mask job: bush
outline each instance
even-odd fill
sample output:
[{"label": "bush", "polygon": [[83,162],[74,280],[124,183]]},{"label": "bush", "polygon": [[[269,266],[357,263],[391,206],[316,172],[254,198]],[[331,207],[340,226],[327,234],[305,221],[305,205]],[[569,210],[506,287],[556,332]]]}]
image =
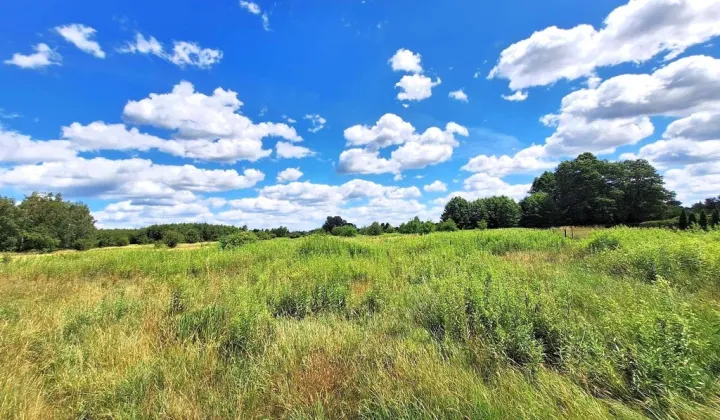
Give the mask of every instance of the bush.
[{"label": "bush", "polygon": [[170,248],[174,248],[183,241],[182,237],[179,233],[175,231],[169,230],[164,233],[162,241],[166,246]]},{"label": "bush", "polygon": [[242,231],[234,234],[223,236],[220,240],[220,245],[221,249],[232,249],[239,248],[248,244],[253,243],[259,241],[258,237],[255,233],[246,231]]},{"label": "bush", "polygon": [[60,241],[48,235],[40,233],[29,233],[24,236],[22,243],[22,251],[31,251],[52,252],[60,247]]},{"label": "bush", "polygon": [[659,220],[643,222],[639,224],[639,227],[646,228],[673,228],[679,226],[679,218],[672,218],[674,219]]},{"label": "bush", "polygon": [[361,233],[365,235],[374,236],[378,236],[383,234],[383,227],[377,222],[373,222],[372,224],[363,229]]},{"label": "bush", "polygon": [[437,224],[437,231],[444,232],[453,232],[458,230],[456,223],[451,219],[448,219],[447,221],[441,222]]},{"label": "bush", "polygon": [[345,226],[334,227],[331,232],[332,235],[335,236],[349,237],[353,237],[357,235],[357,229],[354,227],[349,225],[345,225]]}]

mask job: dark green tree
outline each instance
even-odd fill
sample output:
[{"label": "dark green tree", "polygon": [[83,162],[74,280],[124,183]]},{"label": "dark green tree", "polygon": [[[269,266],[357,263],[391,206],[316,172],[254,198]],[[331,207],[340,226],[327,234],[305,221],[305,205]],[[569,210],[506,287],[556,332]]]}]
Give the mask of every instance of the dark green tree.
[{"label": "dark green tree", "polygon": [[555,175],[553,172],[545,171],[541,176],[534,179],[532,186],[530,190],[530,194],[541,193],[539,192],[546,193],[553,197],[556,191],[557,182],[556,181]]},{"label": "dark green tree", "polygon": [[175,248],[178,244],[183,243],[184,239],[180,233],[176,231],[172,230],[167,230],[169,231],[164,232],[162,242],[170,248]]},{"label": "dark green tree", "polygon": [[694,212],[690,212],[688,219],[688,222],[689,226],[692,226],[697,224],[698,222],[696,214]]},{"label": "dark green tree", "polygon": [[455,223],[452,219],[448,219],[448,220],[441,222],[437,224],[437,231],[444,232],[453,232],[458,230],[458,229]]},{"label": "dark green tree", "polygon": [[487,220],[488,216],[487,209],[485,203],[482,199],[478,199],[469,203],[469,220],[468,229],[477,229],[479,224],[483,220]]},{"label": "dark green tree", "polygon": [[550,194],[543,192],[538,192],[530,195],[523,199],[520,203],[522,211],[521,225],[525,227],[543,228],[553,226],[557,216],[558,210],[556,205]]},{"label": "dark green tree", "polygon": [[336,227],[340,227],[350,224],[339,216],[328,216],[325,223],[323,224],[322,229],[326,232],[330,233]]},{"label": "dark green tree", "polygon": [[378,236],[382,235],[384,231],[383,228],[379,222],[373,222],[373,223],[366,227],[363,232],[365,235],[374,236]]},{"label": "dark green tree", "polygon": [[699,224],[701,228],[707,230],[708,226],[708,219],[705,210],[701,210],[700,212],[699,219]]},{"label": "dark green tree", "polygon": [[475,227],[471,225],[470,210],[470,203],[465,199],[461,197],[453,197],[446,205],[441,217],[441,221],[446,221],[452,219],[460,229],[470,229]]},{"label": "dark green tree", "polygon": [[14,200],[9,198],[0,197],[0,251],[16,251],[20,248],[22,239],[21,234],[21,217],[20,212],[16,205]]},{"label": "dark green tree", "polygon": [[678,224],[679,229],[684,230],[688,229],[689,223],[687,211],[683,209],[680,214]]},{"label": "dark green tree", "polygon": [[654,167],[645,160],[629,160],[618,163],[609,163],[619,169],[617,187],[623,192],[618,196],[618,213],[615,218],[617,222],[634,224],[649,220],[658,220],[664,217],[668,203],[674,201],[674,195],[665,189],[663,180]]},{"label": "dark green tree", "polygon": [[503,228],[518,227],[522,214],[522,210],[519,204],[512,199],[506,196],[496,196],[483,199],[483,202],[488,214],[487,221],[489,228]]},{"label": "dark green tree", "polygon": [[711,218],[711,225],[714,229],[720,226],[720,209],[716,208],[712,213]]}]

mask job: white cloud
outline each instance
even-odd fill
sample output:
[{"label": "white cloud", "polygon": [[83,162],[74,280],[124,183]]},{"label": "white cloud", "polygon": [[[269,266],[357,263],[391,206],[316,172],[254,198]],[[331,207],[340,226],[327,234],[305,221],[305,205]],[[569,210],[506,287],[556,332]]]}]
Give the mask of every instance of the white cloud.
[{"label": "white cloud", "polygon": [[437,78],[435,82],[429,77],[418,74],[404,75],[399,82],[394,86],[401,88],[402,91],[398,93],[397,97],[399,100],[420,101],[428,98],[432,96],[432,88],[441,84],[441,79]]},{"label": "white cloud", "polygon": [[38,165],[23,165],[0,171],[0,186],[13,187],[26,191],[39,190],[49,190],[67,193],[71,195],[107,198],[175,198],[178,193],[217,192],[248,188],[253,186],[264,179],[264,173],[254,169],[248,169],[241,175],[234,170],[208,170],[189,165],[178,166],[154,164],[151,160],[141,159],[111,160],[104,158],[85,159],[77,158],[60,162],[44,162]]},{"label": "white cloud", "polygon": [[93,55],[98,58],[105,58],[106,54],[101,48],[98,42],[92,39],[97,31],[93,28],[80,24],[70,24],[67,25],[55,27],[55,31],[59,33],[64,39],[73,44],[82,51]]},{"label": "white cloud", "polygon": [[527,193],[531,187],[531,184],[510,184],[497,177],[494,177],[485,173],[477,173],[466,179],[464,182],[463,190],[451,193],[446,196],[433,201],[436,205],[441,206],[448,202],[452,197],[460,196],[470,200],[495,196],[508,196],[518,201],[528,194]]},{"label": "white cloud", "polygon": [[190,66],[207,69],[220,62],[223,56],[222,50],[217,49],[203,48],[198,44],[194,42],[180,41],[174,41],[172,54],[165,52],[162,44],[154,37],[145,38],[141,33],[137,33],[136,38],[133,42],[129,42],[117,52],[126,53],[152,54],[181,67]]},{"label": "white cloud", "polygon": [[512,45],[503,51],[497,64],[487,78],[508,78],[510,89],[517,90],[535,86],[545,86],[562,79],[572,80],[593,75],[596,68],[628,62],[644,62],[663,52],[667,52],[665,60],[673,59],[690,47],[704,42],[720,34],[720,2],[713,0],[635,0],[613,10],[606,18],[601,29],[597,30],[590,25],[579,25],[570,29],[561,29],[553,26],[534,33],[528,38]]},{"label": "white cloud", "polygon": [[285,142],[278,142],[276,145],[276,153],[277,157],[282,158],[302,158],[315,155],[315,152],[310,149],[306,147],[300,146]]},{"label": "white cloud", "polygon": [[277,183],[283,183],[296,181],[304,175],[298,168],[288,168],[278,173],[277,178]]},{"label": "white cloud", "polygon": [[665,172],[664,177],[667,188],[677,192],[677,199],[685,205],[690,205],[711,196],[717,196],[720,183],[720,164],[717,159],[713,162],[701,163],[688,165],[680,169],[672,169]]},{"label": "white cloud", "polygon": [[211,97],[195,91],[193,85],[188,82],[181,82],[168,94],[150,94],[148,98],[137,101],[128,101],[123,112],[124,118],[133,123],[152,126],[173,131],[179,141],[187,151],[187,157],[225,162],[235,162],[239,160],[255,161],[271,154],[270,150],[263,149],[262,139],[266,137],[280,137],[289,141],[301,141],[294,128],[282,123],[254,123],[247,117],[238,113],[243,104],[237,97],[237,92],[216,88]]},{"label": "white cloud", "polygon": [[[373,127],[361,126],[354,126],[345,130],[345,136],[349,146],[366,146],[366,148],[353,148],[342,152],[339,159],[338,170],[342,173],[377,174],[382,173],[393,173],[398,174],[407,169],[419,169],[446,161],[452,157],[453,149],[459,145],[454,135],[469,136],[468,130],[464,127],[452,122],[447,124],[445,130],[435,127],[431,127],[421,134],[416,133],[414,127],[394,114],[385,114]],[[401,146],[390,153],[390,159],[380,157],[379,149],[399,144]]]},{"label": "white cloud", "polygon": [[255,3],[253,2],[243,1],[241,0],[239,3],[240,7],[255,15],[259,15],[261,14],[261,10],[259,6]]},{"label": "white cloud", "polygon": [[393,71],[400,71],[412,73],[422,73],[423,70],[421,64],[421,55],[414,53],[410,50],[401,48],[389,59]]},{"label": "white cloud", "polygon": [[5,64],[12,65],[27,69],[36,69],[46,67],[52,65],[60,65],[61,58],[60,54],[51,49],[46,43],[39,43],[32,48],[36,51],[34,54],[26,55],[15,53],[12,58],[4,61]]},{"label": "white cloud", "polygon": [[511,95],[501,95],[501,96],[504,100],[518,102],[525,101],[528,97],[529,96],[527,92],[518,90]]},{"label": "white cloud", "polygon": [[460,90],[452,91],[449,93],[449,97],[456,100],[467,103],[469,99],[468,98],[467,94],[462,90],[464,89],[458,89]]},{"label": "white cloud", "polygon": [[532,173],[540,170],[554,168],[559,162],[548,159],[545,155],[545,150],[543,146],[534,145],[522,150],[513,156],[503,155],[499,157],[495,156],[479,155],[470,159],[468,163],[460,169],[467,171],[485,173],[491,176],[504,176],[509,174]]},{"label": "white cloud", "polygon": [[318,114],[312,115],[313,114],[308,114],[303,118],[310,121],[313,126],[307,130],[313,134],[318,132],[324,128],[327,120]]},{"label": "white cloud", "polygon": [[43,161],[59,161],[73,159],[76,153],[70,142],[62,140],[42,141],[33,140],[28,136],[19,133],[14,131],[5,131],[0,125],[0,162],[21,163],[35,163]]},{"label": "white cloud", "polygon": [[239,3],[240,7],[245,10],[254,15],[260,15],[263,25],[264,30],[269,31],[270,29],[269,17],[266,11],[263,13],[259,5],[253,2],[245,1],[241,0]]},{"label": "white cloud", "polygon": [[444,183],[438,180],[437,180],[432,183],[424,186],[423,190],[427,192],[443,192],[447,191],[447,185]]}]

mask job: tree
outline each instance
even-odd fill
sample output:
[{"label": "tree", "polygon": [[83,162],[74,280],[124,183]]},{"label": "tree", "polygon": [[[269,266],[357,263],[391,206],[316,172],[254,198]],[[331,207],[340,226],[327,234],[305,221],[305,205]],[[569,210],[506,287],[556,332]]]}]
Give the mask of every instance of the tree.
[{"label": "tree", "polygon": [[481,221],[487,220],[488,216],[487,209],[485,203],[481,198],[470,203],[469,204],[469,223],[467,229],[476,229]]},{"label": "tree", "polygon": [[21,242],[20,219],[20,213],[13,199],[0,197],[0,251],[17,251]]},{"label": "tree", "polygon": [[323,224],[322,229],[326,232],[330,233],[336,227],[340,227],[350,224],[339,216],[328,216],[325,223]]},{"label": "tree", "polygon": [[530,194],[541,193],[547,193],[552,197],[555,193],[557,184],[554,172],[545,171],[541,176],[534,179],[532,186],[530,190]]},{"label": "tree", "polygon": [[488,214],[487,223],[489,228],[506,228],[518,226],[522,215],[522,210],[519,205],[512,199],[506,196],[497,196],[483,199],[483,202]]},{"label": "tree", "polygon": [[444,232],[453,232],[458,230],[458,229],[455,223],[452,219],[448,219],[437,224],[437,231]]},{"label": "tree", "polygon": [[191,229],[186,232],[184,236],[185,240],[186,243],[190,243],[191,244],[201,242],[202,240],[201,234],[195,229]]},{"label": "tree", "polygon": [[173,230],[169,230],[164,232],[162,240],[164,244],[170,248],[175,248],[179,244],[183,242],[183,236],[178,232]]},{"label": "tree", "polygon": [[698,222],[696,214],[694,212],[690,212],[688,219],[688,223],[690,227],[697,224]]},{"label": "tree", "polygon": [[379,236],[383,234],[383,227],[378,222],[374,222],[365,228],[363,233],[370,236]]},{"label": "tree", "polygon": [[398,230],[400,233],[407,234],[418,234],[422,235],[431,233],[436,230],[436,225],[431,221],[422,222],[417,216],[411,220],[406,223],[401,224]]},{"label": "tree", "polygon": [[525,198],[520,203],[522,211],[521,225],[525,227],[543,228],[553,226],[558,212],[557,207],[550,194],[543,192],[536,192]]},{"label": "tree", "polygon": [[280,226],[280,227],[272,229],[270,231],[275,237],[280,238],[290,237],[290,232],[288,228],[283,226]]},{"label": "tree", "polygon": [[220,245],[221,249],[226,250],[239,248],[248,244],[253,243],[258,241],[259,239],[255,233],[251,232],[244,230],[246,231],[240,231],[232,234],[226,235],[220,238]]},{"label": "tree", "polygon": [[331,233],[333,236],[352,237],[356,236],[358,232],[356,228],[351,225],[347,224],[342,226],[337,226],[332,229]]},{"label": "tree", "polygon": [[713,228],[717,228],[720,224],[720,209],[716,208],[713,212],[711,216],[711,225]]},{"label": "tree", "polygon": [[683,209],[680,214],[678,224],[679,229],[684,230],[688,229],[689,223],[687,211]]},{"label": "tree", "polygon": [[441,217],[441,221],[453,220],[459,229],[473,229],[475,226],[471,224],[470,209],[470,203],[465,199],[461,197],[453,197],[446,205]]},{"label": "tree", "polygon": [[701,210],[700,212],[699,219],[699,224],[701,228],[707,230],[708,226],[708,219],[705,210]]},{"label": "tree", "polygon": [[[86,243],[90,241],[95,233],[94,220],[87,206],[83,204],[64,201],[60,194],[48,194],[32,193],[23,200],[18,207],[19,227],[21,231],[21,243],[30,234],[36,234],[31,242],[38,244],[49,245],[48,241],[37,241],[41,237],[51,238],[55,248],[84,248]],[[35,249],[24,243],[19,246],[24,250]]]},{"label": "tree", "polygon": [[620,168],[618,184],[623,194],[619,196],[618,205],[619,213],[615,219],[619,222],[634,224],[649,220],[658,220],[663,218],[668,202],[674,201],[674,195],[665,189],[663,180],[654,167],[645,160],[629,160],[622,162],[609,164]]}]

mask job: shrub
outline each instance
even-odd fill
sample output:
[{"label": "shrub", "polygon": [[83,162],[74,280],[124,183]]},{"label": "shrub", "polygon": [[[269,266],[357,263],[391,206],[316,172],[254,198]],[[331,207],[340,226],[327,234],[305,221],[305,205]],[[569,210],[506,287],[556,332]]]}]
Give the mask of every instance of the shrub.
[{"label": "shrub", "polygon": [[707,229],[708,227],[708,220],[706,212],[703,209],[700,213],[699,220],[699,224],[702,229]]},{"label": "shrub", "polygon": [[720,211],[717,209],[715,209],[712,214],[711,219],[711,225],[712,227],[716,227],[720,226]]},{"label": "shrub", "polygon": [[683,209],[679,217],[678,226],[681,230],[686,230],[688,227],[689,222],[688,221],[688,216],[687,211]]},{"label": "shrub", "polygon": [[378,236],[383,234],[383,229],[381,225],[377,222],[373,222],[372,224],[363,229],[363,234],[371,236]]},{"label": "shrub", "polygon": [[48,235],[40,233],[29,233],[24,236],[22,243],[22,251],[31,251],[52,252],[60,247],[60,241]]},{"label": "shrub", "polygon": [[183,241],[182,236],[178,232],[171,230],[164,232],[162,241],[166,246],[170,248],[174,248]]},{"label": "shrub", "polygon": [[197,243],[202,241],[202,239],[201,235],[198,231],[194,229],[189,229],[185,234],[185,241],[188,243],[192,244]]},{"label": "shrub", "polygon": [[478,222],[477,227],[480,230],[486,230],[488,229],[488,225],[487,221],[483,219]]},{"label": "shrub", "polygon": [[639,224],[639,227],[646,228],[673,228],[679,226],[679,222],[678,218],[673,218],[671,219],[661,220],[649,221],[643,222]]},{"label": "shrub", "polygon": [[452,219],[448,219],[447,221],[441,222],[437,224],[437,231],[444,232],[453,232],[458,230],[456,223]]},{"label": "shrub", "polygon": [[245,245],[256,242],[260,239],[258,237],[255,233],[246,231],[242,231],[234,234],[223,236],[220,240],[220,245],[221,249],[232,249],[239,248]]},{"label": "shrub", "polygon": [[696,214],[691,212],[689,215],[688,220],[688,226],[691,227],[696,224],[698,223],[697,217]]},{"label": "shrub", "polygon": [[331,232],[333,236],[352,237],[356,236],[357,234],[357,230],[355,227],[348,225],[344,225],[346,226],[342,226],[334,227]]},{"label": "shrub", "polygon": [[593,253],[601,252],[607,250],[614,250],[620,248],[620,241],[616,238],[608,236],[603,235],[597,237],[589,242],[587,246],[589,251]]}]

